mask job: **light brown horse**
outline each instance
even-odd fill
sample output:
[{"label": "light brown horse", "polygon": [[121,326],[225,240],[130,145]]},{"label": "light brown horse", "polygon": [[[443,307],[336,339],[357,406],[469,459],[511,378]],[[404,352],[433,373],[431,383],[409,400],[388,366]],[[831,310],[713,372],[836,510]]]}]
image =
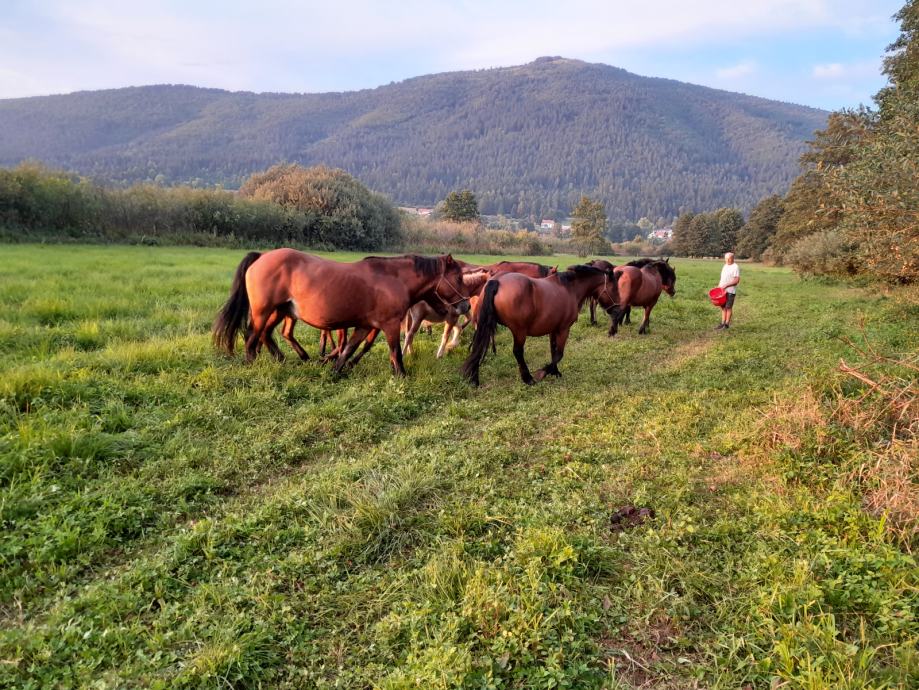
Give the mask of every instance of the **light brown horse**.
[{"label": "light brown horse", "polygon": [[[403,347],[403,356],[413,353],[413,343],[415,335],[420,328],[437,323],[445,323],[443,335],[435,357],[440,358],[456,347],[465,326],[459,327],[458,322],[463,313],[455,308],[439,303],[422,300],[410,308],[406,315],[403,325],[405,336]],[[489,277],[488,273],[480,268],[469,271],[464,271],[463,276],[464,287],[467,294],[478,293]],[[466,312],[467,320],[470,313]]]},{"label": "light brown horse", "polygon": [[[513,335],[513,350],[523,382],[529,386],[547,375],[562,376],[557,366],[563,356],[570,328],[575,322],[585,299],[601,287],[612,303],[618,302],[614,272],[583,265],[573,265],[568,270],[544,278],[534,279],[518,273],[501,273],[487,282],[483,291],[476,330],[470,352],[462,367],[462,374],[475,385],[479,385],[479,369],[499,324],[506,326]],[[527,336],[546,336],[550,338],[551,361],[532,376],[524,358],[524,347]]]},{"label": "light brown horse", "polygon": [[598,294],[598,303],[610,314],[611,320],[608,336],[615,336],[628,310],[633,306],[644,307],[644,317],[638,331],[639,335],[649,333],[650,315],[659,298],[662,291],[671,296],[675,296],[676,272],[667,260],[641,260],[641,267],[633,265],[620,266],[615,269],[619,298],[619,305],[611,304],[609,299]]},{"label": "light brown horse", "polygon": [[400,324],[410,306],[424,298],[468,310],[460,268],[450,255],[427,257],[412,255],[391,258],[371,257],[352,263],[337,262],[290,249],[278,249],[262,254],[253,251],[245,257],[237,269],[229,297],[218,315],[213,328],[215,343],[231,355],[237,334],[249,319],[246,334],[246,358],[251,362],[256,356],[261,343],[270,346],[272,329],[286,316],[291,316],[321,330],[354,329],[337,358],[334,369],[341,372],[359,344],[365,340],[365,353],[381,330],[385,335],[390,349],[390,360],[395,375],[405,375],[400,344]]}]

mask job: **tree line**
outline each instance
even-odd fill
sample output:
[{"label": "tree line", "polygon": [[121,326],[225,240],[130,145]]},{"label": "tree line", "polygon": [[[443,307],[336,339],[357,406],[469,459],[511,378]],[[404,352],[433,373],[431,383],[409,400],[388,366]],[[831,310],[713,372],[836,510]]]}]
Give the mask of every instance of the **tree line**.
[{"label": "tree line", "polygon": [[802,170],[783,197],[768,197],[757,204],[748,223],[749,230],[739,248],[753,258],[762,258],[792,266],[803,274],[876,277],[891,283],[911,283],[919,281],[919,0],[909,0],[896,15],[902,29],[896,41],[888,47],[883,70],[889,82],[874,98],[876,107],[833,112],[825,129],[818,131],[801,160]]},{"label": "tree line", "polygon": [[400,214],[387,199],[371,192],[346,172],[323,167],[305,168],[294,165],[279,165],[250,177],[237,194],[219,189],[201,189],[140,184],[123,189],[105,187],[78,176],[28,163],[9,169],[0,169],[0,231],[7,240],[50,238],[90,239],[182,243],[232,243],[293,244],[332,249],[377,250],[399,245],[401,237]]}]

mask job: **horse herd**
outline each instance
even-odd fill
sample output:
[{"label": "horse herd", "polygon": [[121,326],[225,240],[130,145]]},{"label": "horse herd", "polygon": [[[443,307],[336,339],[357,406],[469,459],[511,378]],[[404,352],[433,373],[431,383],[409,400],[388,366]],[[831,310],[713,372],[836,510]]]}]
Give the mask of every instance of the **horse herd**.
[{"label": "horse herd", "polygon": [[[462,332],[470,323],[476,331],[461,371],[467,380],[478,386],[480,366],[490,346],[494,352],[497,327],[502,324],[512,332],[513,351],[523,383],[532,384],[549,375],[560,376],[559,368],[571,326],[576,322],[584,302],[589,301],[591,323],[595,325],[597,305],[610,315],[609,336],[615,335],[620,324],[627,321],[632,306],[645,308],[639,333],[647,333],[652,309],[663,291],[675,295],[676,274],[668,260],[641,259],[619,267],[600,259],[568,267],[565,271],[536,263],[504,261],[488,265],[475,265],[447,256],[368,257],[353,263],[338,262],[290,249],[277,249],[264,253],[252,252],[245,256],[235,272],[229,297],[212,326],[215,345],[232,356],[238,333],[244,332],[246,360],[252,362],[263,346],[278,360],[284,357],[272,334],[280,323],[282,335],[302,360],[310,358],[293,334],[297,320],[321,330],[320,356],[338,372],[359,362],[382,332],[387,341],[394,375],[404,375],[403,354],[410,354],[414,337],[422,324],[445,323],[438,358],[457,345]],[[526,337],[549,336],[551,361],[531,374],[523,355]]]}]

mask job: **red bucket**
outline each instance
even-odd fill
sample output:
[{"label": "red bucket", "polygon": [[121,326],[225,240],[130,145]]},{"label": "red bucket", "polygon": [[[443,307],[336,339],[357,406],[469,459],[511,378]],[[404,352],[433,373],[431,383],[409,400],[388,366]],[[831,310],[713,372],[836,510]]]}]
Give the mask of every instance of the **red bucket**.
[{"label": "red bucket", "polygon": [[708,294],[712,304],[719,307],[724,305],[727,300],[727,294],[725,290],[719,286],[710,290]]}]

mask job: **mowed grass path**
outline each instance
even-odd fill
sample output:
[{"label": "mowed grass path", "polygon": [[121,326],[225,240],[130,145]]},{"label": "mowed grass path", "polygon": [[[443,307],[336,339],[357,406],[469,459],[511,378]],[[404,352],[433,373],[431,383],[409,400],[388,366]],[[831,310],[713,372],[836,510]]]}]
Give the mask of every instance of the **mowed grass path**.
[{"label": "mowed grass path", "polygon": [[[407,379],[393,380],[381,343],[346,378],[336,379],[320,364],[260,359],[252,366],[213,353],[208,330],[244,251],[185,248],[1,246],[0,262],[0,687],[349,687],[425,688],[668,687],[915,687],[919,679],[916,560],[898,549],[843,485],[810,481],[795,454],[763,450],[763,414],[777,401],[794,401],[825,380],[860,327],[893,352],[917,349],[917,310],[866,290],[800,281],[787,270],[745,265],[733,330],[713,333],[718,317],[704,295],[717,280],[719,263],[676,259],[678,295],[657,305],[648,337],[639,337],[634,324],[612,341],[582,313],[560,367],[564,377],[527,388],[519,382],[506,330],[482,370],[483,387],[472,390],[457,374],[466,347],[439,361],[434,358],[438,337],[418,336]],[[622,533],[611,529],[610,515],[629,504],[653,507],[657,517]],[[548,342],[535,338],[526,347],[532,369],[548,361]],[[318,333],[300,325],[301,343],[315,353]]]}]

